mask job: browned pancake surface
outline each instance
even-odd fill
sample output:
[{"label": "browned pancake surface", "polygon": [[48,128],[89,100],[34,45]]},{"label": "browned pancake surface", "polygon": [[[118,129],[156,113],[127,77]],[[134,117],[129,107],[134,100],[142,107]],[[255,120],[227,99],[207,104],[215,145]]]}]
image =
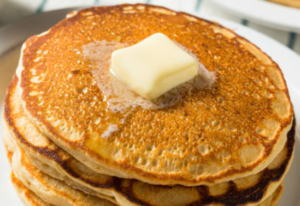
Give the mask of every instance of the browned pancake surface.
[{"label": "browned pancake surface", "polygon": [[[32,37],[26,41],[23,53],[21,80],[22,100],[29,118],[45,134],[57,144],[96,171],[105,168],[107,174],[128,178],[133,178],[156,184],[172,184],[195,185],[214,183],[254,173],[266,167],[281,150],[285,141],[285,134],[291,125],[293,112],[285,82],[277,65],[267,56],[254,46],[239,36],[217,24],[182,13],[177,13],[160,7],[140,5],[122,5],[111,7],[99,7],[83,10],[57,24],[44,35]],[[82,52],[83,46],[93,42],[102,41],[126,43],[132,45],[157,32],[163,33],[188,49],[202,62],[209,71],[215,72],[217,79],[212,89],[195,90],[181,98],[179,102],[171,107],[159,110],[144,110],[139,107],[127,114],[111,112],[89,69],[95,66],[92,62],[85,61]],[[112,124],[120,129],[107,138],[100,137]]]}]

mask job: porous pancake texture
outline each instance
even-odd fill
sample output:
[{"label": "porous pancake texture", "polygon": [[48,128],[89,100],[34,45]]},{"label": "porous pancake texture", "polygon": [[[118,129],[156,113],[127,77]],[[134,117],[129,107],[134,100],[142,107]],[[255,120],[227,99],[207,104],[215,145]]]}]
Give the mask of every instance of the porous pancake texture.
[{"label": "porous pancake texture", "polygon": [[97,173],[82,164],[52,142],[37,129],[27,118],[21,105],[17,85],[18,80],[15,76],[12,82],[8,89],[5,104],[5,111],[4,116],[5,120],[4,131],[5,142],[11,148],[15,147],[12,141],[16,141],[18,145],[24,148],[31,162],[44,173],[62,181],[86,193],[103,197],[103,195],[110,200],[121,205],[211,205],[219,204],[224,205],[256,205],[267,199],[276,189],[280,184],[288,171],[292,161],[294,148],[295,124],[288,134],[286,145],[282,150],[266,169],[256,174],[226,182],[209,186],[188,187],[180,186],[166,186],[152,185],[135,180],[123,179]]},{"label": "porous pancake texture", "polygon": [[[134,178],[148,183],[164,185],[177,184],[189,186],[218,183],[257,173],[265,168],[279,153],[285,145],[287,133],[290,129],[293,117],[293,110],[284,78],[277,64],[255,46],[243,38],[217,24],[184,13],[176,12],[160,7],[137,4],[90,8],[75,12],[43,34],[31,37],[24,44],[20,63],[17,73],[20,80],[19,85],[23,107],[29,119],[49,138],[84,164],[98,172],[123,178]],[[130,46],[157,32],[163,33],[191,52],[208,70],[217,76],[212,88],[201,89],[193,88],[182,96],[173,106],[156,110],[137,107],[120,112],[111,111],[105,95],[99,88],[96,80],[99,78],[90,71],[100,69],[104,66],[88,59],[83,54],[83,47],[91,43],[105,42],[120,42]]]}]

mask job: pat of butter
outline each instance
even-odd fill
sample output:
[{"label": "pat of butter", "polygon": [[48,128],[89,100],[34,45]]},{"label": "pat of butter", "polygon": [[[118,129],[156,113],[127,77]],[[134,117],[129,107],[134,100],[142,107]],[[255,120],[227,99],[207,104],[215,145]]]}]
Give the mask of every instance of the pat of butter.
[{"label": "pat of butter", "polygon": [[156,33],[133,46],[117,50],[112,53],[112,63],[111,72],[120,79],[129,85],[135,92],[143,97],[151,100],[158,97],[173,88],[187,81],[191,80],[194,76],[198,74],[198,62],[190,55],[178,46],[164,34],[160,33]]}]

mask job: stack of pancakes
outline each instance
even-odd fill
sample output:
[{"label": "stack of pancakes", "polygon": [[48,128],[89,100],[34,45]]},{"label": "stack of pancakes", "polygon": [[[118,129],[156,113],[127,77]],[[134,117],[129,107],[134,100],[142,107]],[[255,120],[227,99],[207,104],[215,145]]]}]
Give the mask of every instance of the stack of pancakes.
[{"label": "stack of pancakes", "polygon": [[[13,171],[11,178],[21,199],[28,205],[159,205],[163,206],[182,205],[276,205],[280,198],[283,180],[289,169],[293,159],[295,135],[295,121],[293,117],[293,110],[284,78],[277,64],[250,42],[218,24],[195,17],[185,13],[176,12],[160,7],[137,4],[91,8],[71,13],[63,20],[46,32],[28,39],[23,45],[19,65],[7,92],[5,101],[4,116],[5,127],[4,140]],[[104,84],[108,79],[100,75],[102,70],[109,67],[109,62],[102,60],[111,56],[111,51],[121,46],[130,46],[157,32],[163,33],[194,55],[217,78],[210,88],[199,89],[191,87],[185,92],[173,104],[163,108],[145,109],[142,105],[136,106],[134,101],[109,95],[103,91],[114,90],[114,84]],[[86,52],[87,45],[97,46]],[[114,101],[120,101],[116,105],[112,108]]]}]

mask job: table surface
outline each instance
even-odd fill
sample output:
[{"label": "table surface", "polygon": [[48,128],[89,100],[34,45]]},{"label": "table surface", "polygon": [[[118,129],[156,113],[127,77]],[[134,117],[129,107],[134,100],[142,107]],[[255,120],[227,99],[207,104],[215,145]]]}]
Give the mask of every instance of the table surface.
[{"label": "table surface", "polygon": [[221,9],[216,8],[210,0],[62,0],[0,0],[0,27],[13,22],[30,15],[41,12],[64,8],[81,6],[88,7],[88,6],[109,5],[124,3],[143,3],[159,5],[168,7],[174,10],[178,10],[201,15],[211,15],[230,20],[234,22],[242,24],[259,31],[287,46],[300,55],[300,35],[292,32],[287,32],[262,26],[245,19],[241,19],[225,12]]}]

